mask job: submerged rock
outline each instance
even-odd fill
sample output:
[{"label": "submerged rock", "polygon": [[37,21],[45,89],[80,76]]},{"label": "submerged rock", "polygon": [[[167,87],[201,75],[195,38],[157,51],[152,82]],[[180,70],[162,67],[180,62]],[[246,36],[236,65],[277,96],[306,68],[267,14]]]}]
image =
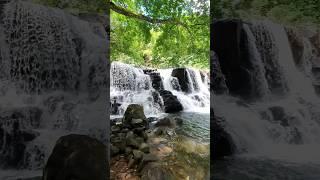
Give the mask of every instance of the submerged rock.
[{"label": "submerged rock", "polygon": [[106,146],[99,141],[90,137],[85,135],[80,135],[72,134],[65,136],[61,137],[57,142],[54,148],[52,153],[49,158],[43,172],[43,180],[69,180],[73,179],[82,180],[107,180],[107,171],[108,167],[107,162],[107,150]]}]

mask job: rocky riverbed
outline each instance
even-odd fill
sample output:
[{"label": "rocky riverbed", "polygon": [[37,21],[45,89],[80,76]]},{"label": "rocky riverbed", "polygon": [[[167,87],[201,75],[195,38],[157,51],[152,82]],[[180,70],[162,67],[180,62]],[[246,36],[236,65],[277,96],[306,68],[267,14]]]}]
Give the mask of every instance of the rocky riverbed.
[{"label": "rocky riverbed", "polygon": [[196,140],[182,133],[184,128],[188,128],[189,120],[185,120],[178,115],[167,115],[163,117],[151,117],[147,118],[144,113],[143,107],[137,104],[132,104],[128,106],[123,117],[111,120],[111,179],[151,179],[155,180],[160,179],[206,179],[209,175],[209,143]]}]

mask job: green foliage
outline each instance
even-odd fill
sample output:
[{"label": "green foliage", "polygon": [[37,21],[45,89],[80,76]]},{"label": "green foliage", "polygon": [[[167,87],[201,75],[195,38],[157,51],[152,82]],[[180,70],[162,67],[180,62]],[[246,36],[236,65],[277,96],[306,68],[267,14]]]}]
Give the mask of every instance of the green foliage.
[{"label": "green foliage", "polygon": [[212,13],[215,18],[232,18],[236,17],[247,18],[251,17],[258,18],[266,18],[272,19],[281,23],[297,25],[302,25],[307,23],[318,24],[320,23],[320,5],[319,0],[264,0],[239,0],[236,4],[234,0],[213,0],[219,7],[219,11],[212,10]]},{"label": "green foliage", "polygon": [[155,67],[171,67],[190,66],[209,69],[209,21],[208,4],[199,3],[194,5],[195,1],[177,0],[135,0],[115,0],[114,3],[119,6],[124,7],[128,10],[156,19],[166,19],[173,18],[178,21],[182,22],[188,26],[186,27],[171,23],[165,24],[152,24],[148,22],[128,17],[111,11],[111,59],[115,61],[123,61],[123,62]]}]

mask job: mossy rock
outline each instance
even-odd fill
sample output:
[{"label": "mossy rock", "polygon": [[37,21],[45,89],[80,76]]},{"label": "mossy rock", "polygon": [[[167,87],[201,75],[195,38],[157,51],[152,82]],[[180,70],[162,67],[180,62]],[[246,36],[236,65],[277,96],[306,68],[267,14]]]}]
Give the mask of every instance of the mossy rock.
[{"label": "mossy rock", "polygon": [[147,122],[147,119],[144,113],[144,111],[143,106],[142,106],[138,104],[130,104],[127,108],[125,112],[123,120],[123,124],[127,126],[131,126],[133,118],[134,119],[139,119],[143,120],[143,121],[146,126]]}]

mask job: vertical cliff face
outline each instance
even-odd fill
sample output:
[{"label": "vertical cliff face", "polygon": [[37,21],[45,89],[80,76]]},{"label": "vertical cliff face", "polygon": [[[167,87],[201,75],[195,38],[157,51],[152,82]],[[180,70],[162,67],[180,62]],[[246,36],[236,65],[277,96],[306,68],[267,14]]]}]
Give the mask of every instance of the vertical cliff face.
[{"label": "vertical cliff face", "polygon": [[91,15],[82,15],[78,17],[71,15],[64,11],[58,9],[50,8],[23,1],[13,1],[1,5],[0,38],[0,161],[0,167],[7,168],[41,169],[46,161],[57,139],[63,135],[73,133],[86,134],[97,138],[107,144],[107,132],[108,126],[106,113],[107,109],[108,76],[107,45],[108,41],[106,27],[102,17]]}]

